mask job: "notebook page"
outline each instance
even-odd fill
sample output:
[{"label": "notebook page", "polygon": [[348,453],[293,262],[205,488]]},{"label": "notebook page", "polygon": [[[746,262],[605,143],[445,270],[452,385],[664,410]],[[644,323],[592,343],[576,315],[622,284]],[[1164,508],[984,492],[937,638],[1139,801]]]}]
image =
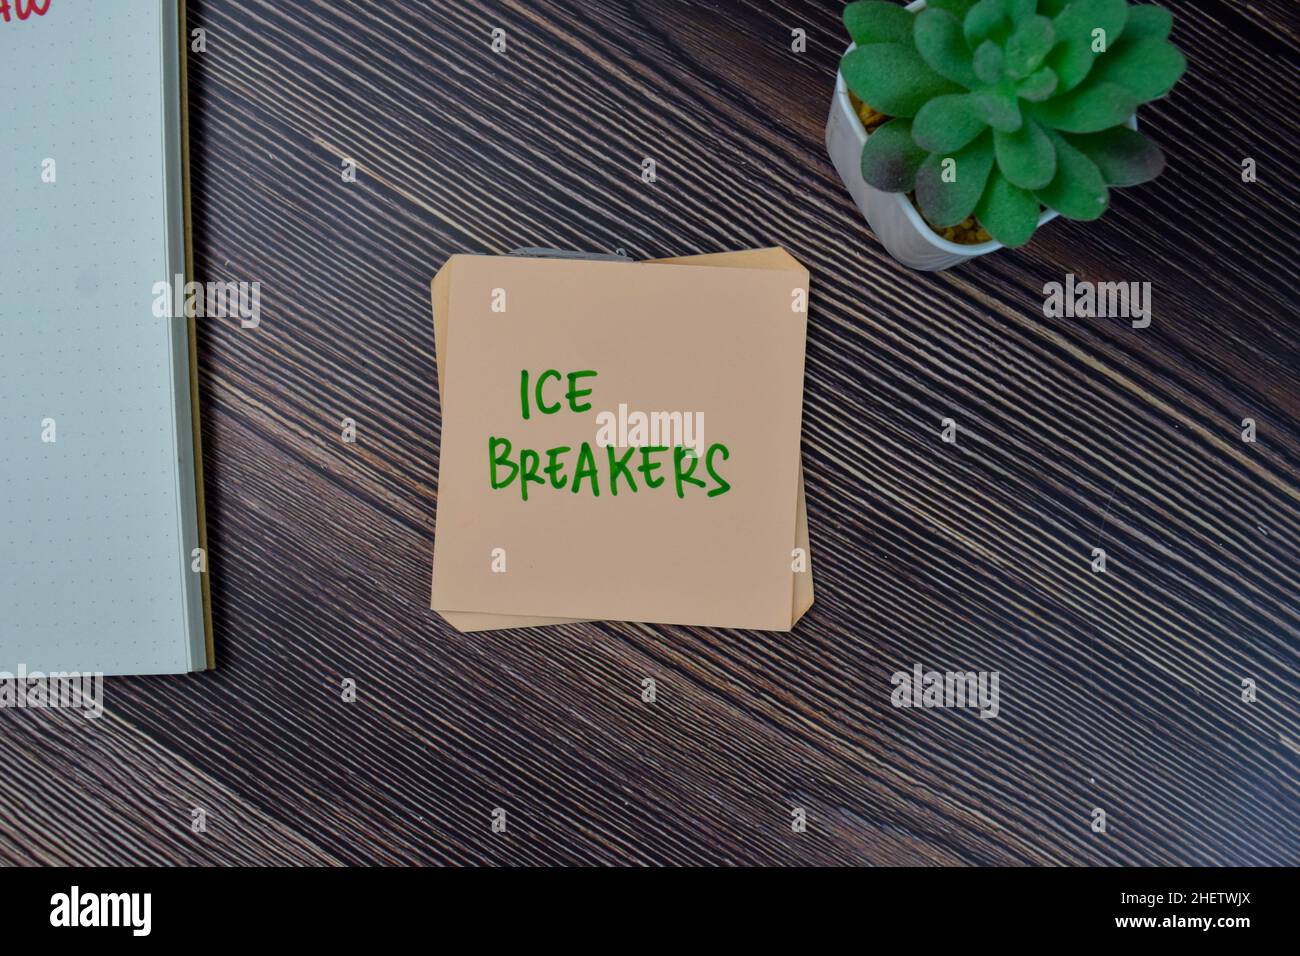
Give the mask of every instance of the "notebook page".
[{"label": "notebook page", "polygon": [[199,575],[191,572],[191,550],[197,546],[187,333],[184,320],[154,316],[155,284],[184,271],[183,219],[180,198],[177,6],[168,0],[131,0],[119,3],[49,0],[45,13],[0,24],[0,57],[13,84],[0,102],[0,467],[0,670],[72,670],[138,674],[180,672],[205,666]]}]

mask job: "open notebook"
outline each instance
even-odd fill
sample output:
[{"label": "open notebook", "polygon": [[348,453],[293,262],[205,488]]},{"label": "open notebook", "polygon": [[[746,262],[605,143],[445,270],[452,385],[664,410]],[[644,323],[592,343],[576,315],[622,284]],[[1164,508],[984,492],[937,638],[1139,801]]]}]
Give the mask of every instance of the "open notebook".
[{"label": "open notebook", "polygon": [[175,0],[50,0],[10,4],[12,15],[0,21],[0,60],[11,83],[0,107],[0,671],[75,671],[120,674],[178,673],[212,666],[205,565],[193,319],[155,317],[156,284],[190,274],[186,191],[184,7]]}]

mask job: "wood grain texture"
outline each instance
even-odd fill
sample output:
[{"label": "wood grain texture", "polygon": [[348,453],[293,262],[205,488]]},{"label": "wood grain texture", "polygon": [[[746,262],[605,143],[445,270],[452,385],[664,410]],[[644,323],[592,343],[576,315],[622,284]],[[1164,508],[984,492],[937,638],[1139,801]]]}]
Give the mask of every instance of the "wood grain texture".
[{"label": "wood grain texture", "polygon": [[[1053,222],[1023,251],[1003,251],[940,275],[912,273],[892,262],[870,234],[827,161],[821,139],[843,35],[836,4],[777,2],[379,2],[191,0],[190,18],[208,37],[190,72],[198,276],[262,282],[262,326],[210,321],[199,329],[217,671],[183,678],[110,680],[102,722],[62,714],[0,713],[0,742],[19,773],[0,775],[0,861],[143,863],[1293,864],[1300,860],[1300,329],[1295,308],[1300,17],[1290,0],[1177,2],[1174,38],[1192,63],[1174,97],[1142,109],[1141,122],[1171,159],[1160,181],[1120,193],[1099,223]],[[439,434],[428,279],[452,252],[504,252],[521,244],[667,256],[781,244],[813,271],[803,446],[818,602],[791,635],[615,623],[458,635],[427,609]],[[914,665],[1001,672],[1001,715],[893,709],[889,674]],[[1119,319],[1044,319],[1042,286],[1065,275],[1153,283],[1154,322],[1142,331]],[[193,806],[208,811],[209,833],[189,832]],[[939,441],[943,417],[959,422],[958,444]],[[1109,573],[1090,572],[1091,549],[1107,549]],[[490,832],[492,808],[508,809],[508,833]],[[791,807],[807,809],[808,832],[791,833]],[[359,701],[340,703],[342,678],[358,680]],[[659,702],[640,702],[642,678],[657,679]],[[357,444],[340,442],[341,418],[358,422]],[[1241,158],[1257,160],[1258,183],[1241,182]],[[789,51],[793,27],[807,30],[807,52]],[[1245,417],[1258,421],[1258,443],[1239,440]],[[1089,831],[1094,807],[1109,815],[1105,835]],[[1258,701],[1241,702],[1242,678],[1258,682]],[[658,182],[640,181],[644,157],[656,159]],[[358,162],[357,183],[341,180],[343,158]],[[496,27],[506,30],[507,53],[489,48]]]}]

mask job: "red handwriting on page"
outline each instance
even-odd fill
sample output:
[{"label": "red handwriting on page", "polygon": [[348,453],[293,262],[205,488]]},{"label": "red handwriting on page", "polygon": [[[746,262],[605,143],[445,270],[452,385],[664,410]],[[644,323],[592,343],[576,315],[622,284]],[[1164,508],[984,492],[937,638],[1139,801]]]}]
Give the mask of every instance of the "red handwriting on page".
[{"label": "red handwriting on page", "polygon": [[46,13],[52,0],[12,0],[12,12],[10,0],[0,0],[0,22],[7,23],[11,22],[12,16],[16,16],[18,21],[24,21],[33,15],[42,16]]}]

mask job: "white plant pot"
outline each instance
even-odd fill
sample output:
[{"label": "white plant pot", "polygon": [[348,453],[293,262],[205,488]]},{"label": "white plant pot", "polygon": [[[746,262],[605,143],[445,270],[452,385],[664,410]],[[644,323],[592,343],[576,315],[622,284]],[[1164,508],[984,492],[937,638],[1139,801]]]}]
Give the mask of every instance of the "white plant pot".
[{"label": "white plant pot", "polygon": [[[861,173],[861,155],[868,135],[852,105],[842,73],[837,72],[836,85],[826,129],[826,143],[830,159],[852,197],[881,243],[894,258],[910,268],[925,271],[939,271],[1002,248],[1002,244],[994,241],[971,245],[953,243],[941,237],[925,222],[906,194],[881,192],[867,184]],[[1039,228],[1058,216],[1057,212],[1045,208],[1039,219]],[[915,13],[925,7],[925,0],[915,0],[904,8]],[[1131,117],[1128,126],[1137,129],[1136,119]],[[851,43],[845,54],[856,47]]]}]

